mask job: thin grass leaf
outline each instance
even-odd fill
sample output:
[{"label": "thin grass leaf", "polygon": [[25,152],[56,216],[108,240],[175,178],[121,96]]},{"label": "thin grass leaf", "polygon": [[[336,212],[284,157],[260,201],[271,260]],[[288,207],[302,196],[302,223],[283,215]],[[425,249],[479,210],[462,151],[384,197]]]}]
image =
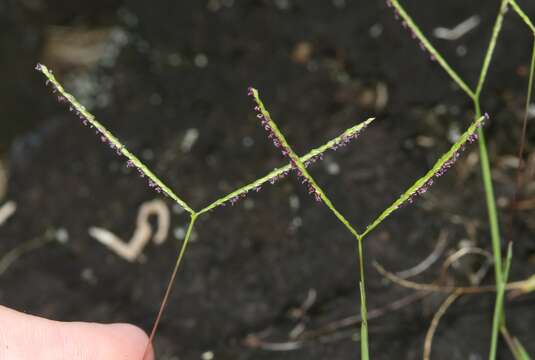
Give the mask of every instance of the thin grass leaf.
[{"label": "thin grass leaf", "polygon": [[39,71],[47,78],[47,84],[51,85],[53,89],[58,95],[59,102],[66,102],[71,108],[71,110],[77,113],[83,123],[88,125],[96,130],[97,132],[114,150],[123,155],[128,159],[127,166],[137,168],[141,175],[146,176],[149,180],[149,186],[159,189],[191,214],[195,211],[183,200],[180,198],[168,187],[134,155],[110,132],[100,123],[96,120],[94,116],[70,94],[64,90],[63,86],[60,84],[50,70],[44,65],[38,64],[35,69]]},{"label": "thin grass leaf", "polygon": [[410,187],[395,201],[386,209],[373,221],[367,227],[363,234],[360,236],[364,237],[374,229],[393,212],[422,191],[421,189],[426,189],[437,175],[440,176],[447,167],[451,166],[451,161],[457,159],[461,151],[467,142],[473,141],[477,131],[482,125],[487,116],[483,116],[472,123],[472,124],[460,137],[452,146],[449,151],[445,153],[425,175],[419,179]]}]

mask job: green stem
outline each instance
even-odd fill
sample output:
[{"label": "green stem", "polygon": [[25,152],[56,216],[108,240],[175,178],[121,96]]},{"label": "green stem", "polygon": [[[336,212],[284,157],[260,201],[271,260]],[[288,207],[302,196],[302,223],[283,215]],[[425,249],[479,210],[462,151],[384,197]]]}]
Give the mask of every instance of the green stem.
[{"label": "green stem", "polygon": [[[480,160],[484,190],[486,199],[487,210],[491,236],[491,240],[495,265],[495,273],[496,283],[498,284],[502,282],[502,262],[501,253],[500,234],[497,210],[493,186],[489,158],[484,133],[480,127],[478,131],[479,142]],[[474,104],[476,111],[476,119],[481,114],[479,102],[475,100]]]},{"label": "green stem", "polygon": [[481,124],[485,117],[478,117],[471,125],[459,138],[451,147],[449,151],[444,154],[436,161],[434,165],[425,175],[420,178],[397,199],[369,224],[361,235],[362,238],[368,234],[378,226],[391,214],[398,209],[414,195],[420,188],[427,186],[428,182],[439,172],[446,163],[455,156],[468,141],[471,136],[481,127]]},{"label": "green stem", "polygon": [[39,71],[46,77],[55,91],[68,102],[72,110],[76,110],[91,127],[97,129],[99,134],[105,138],[115,149],[123,155],[145,176],[146,176],[155,184],[168,196],[188,212],[193,215],[195,212],[185,201],[178,196],[165,184],[138,158],[125,147],[118,138],[117,138],[104,126],[96,120],[95,116],[88,111],[82,104],[78,102],[74,96],[67,92],[57,80],[51,71],[45,65],[39,64],[35,67]]},{"label": "green stem", "polygon": [[[489,157],[483,130],[478,128],[480,159],[482,177],[486,200],[489,224],[491,233],[491,239],[495,265],[495,282],[498,287],[504,287],[504,274],[502,270],[502,264],[501,245],[499,225],[491,173]],[[507,10],[509,0],[502,0],[498,15],[494,24],[491,38],[485,56],[479,78],[474,100],[475,113],[476,118],[481,116],[480,97],[494,52],[497,40],[503,24],[503,19]],[[496,297],[491,338],[492,338],[490,354],[490,359],[495,359],[496,343],[500,326],[505,320],[505,316],[503,306],[503,290],[501,293],[502,299],[500,299],[500,291],[498,291]]]},{"label": "green stem", "polygon": [[280,142],[280,146],[287,151],[287,155],[302,175],[309,183],[320,197],[325,204],[335,216],[352,234],[357,239],[359,265],[360,271],[360,282],[359,286],[361,306],[361,359],[365,360],[369,359],[367,324],[365,288],[364,263],[364,259],[362,245],[362,238],[355,229],[349,222],[335,207],[325,193],[310,174],[300,158],[289,144],[261,100],[256,89],[252,89],[253,97],[259,108],[261,113],[268,122],[270,128],[273,132],[275,136]]},{"label": "green stem", "polygon": [[500,275],[503,281],[497,283],[496,304],[495,309],[494,307],[493,322],[491,340],[491,345],[489,353],[489,360],[495,360],[496,358],[498,335],[501,324],[504,318],[503,306],[506,283],[508,278],[509,272],[512,256],[512,243],[509,243],[507,253],[505,268],[502,274]]},{"label": "green stem", "polygon": [[533,23],[529,18],[526,13],[522,10],[516,2],[515,0],[509,0],[509,3],[514,10],[535,35],[535,27]]},{"label": "green stem", "polygon": [[[532,92],[534,75],[535,67],[535,36],[534,36],[532,49],[532,53],[530,67],[528,82],[528,86],[523,121],[520,136],[520,141],[518,153],[518,158],[519,162],[516,180],[516,186],[515,193],[513,201],[514,206],[518,200],[523,184],[523,174],[525,165],[524,160],[525,141],[526,137],[530,103],[531,103]],[[513,225],[513,221],[511,221],[511,226]],[[514,215],[514,207],[512,213]]]},{"label": "green stem", "polygon": [[509,0],[502,0],[498,15],[494,24],[493,29],[492,36],[488,46],[482,67],[479,78],[475,95],[475,101],[479,101],[479,99],[486,77],[495,48],[497,40],[502,28],[503,23],[503,19],[507,10],[507,7]]},{"label": "green stem", "polygon": [[190,222],[180,251],[172,273],[170,278],[162,301],[159,309],[158,314],[150,334],[143,359],[147,357],[149,353],[159,324],[164,310],[166,306],[178,272],[188,244],[191,236],[194,225],[198,217],[198,213],[193,213],[191,216]]},{"label": "green stem", "polygon": [[369,349],[368,330],[366,300],[365,284],[364,267],[364,260],[362,244],[363,242],[363,238],[358,236],[358,254],[360,270],[360,278],[359,289],[360,293],[361,313],[361,357],[362,360],[369,360]]},{"label": "green stem", "polygon": [[401,5],[398,0],[391,0],[392,4],[398,13],[405,22],[411,31],[432,56],[436,59],[437,62],[452,79],[467,95],[473,99],[476,95],[473,91],[443,57],[434,47],[419,28],[414,21]]}]

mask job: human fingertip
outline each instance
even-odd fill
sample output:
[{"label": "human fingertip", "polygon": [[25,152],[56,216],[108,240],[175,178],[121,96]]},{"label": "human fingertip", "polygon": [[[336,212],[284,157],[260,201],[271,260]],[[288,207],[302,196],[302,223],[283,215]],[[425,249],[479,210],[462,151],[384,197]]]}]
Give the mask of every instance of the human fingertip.
[{"label": "human fingertip", "polygon": [[[107,325],[108,329],[112,331],[114,339],[120,347],[124,349],[129,349],[129,353],[137,354],[137,359],[148,360],[154,360],[154,353],[151,345],[149,346],[148,351],[146,351],[149,344],[149,338],[145,331],[135,325],[124,323],[113,324]],[[146,355],[142,358],[143,354]]]}]

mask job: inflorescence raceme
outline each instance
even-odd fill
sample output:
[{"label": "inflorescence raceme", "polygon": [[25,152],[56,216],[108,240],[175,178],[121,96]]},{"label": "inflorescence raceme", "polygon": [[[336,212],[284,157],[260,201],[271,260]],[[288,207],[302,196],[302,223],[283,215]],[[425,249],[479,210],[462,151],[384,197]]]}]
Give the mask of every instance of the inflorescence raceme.
[{"label": "inflorescence raceme", "polygon": [[477,128],[483,127],[490,117],[486,112],[482,121],[478,122],[476,127],[472,133],[467,137],[466,142],[461,145],[459,149],[452,154],[448,160],[444,162],[440,168],[435,172],[433,177],[431,177],[423,184],[410,194],[405,203],[400,206],[402,206],[405,204],[411,204],[415,201],[418,196],[421,196],[427,192],[429,188],[433,185],[435,179],[437,179],[444,175],[456,162],[464,151],[466,147],[466,143],[472,144],[478,140]]},{"label": "inflorescence raceme", "polygon": [[[388,7],[393,9],[395,18],[397,21],[401,20],[401,25],[406,29],[410,31],[411,38],[416,41],[418,38],[417,34],[409,27],[408,23],[404,20],[402,20],[402,18],[397,9],[393,5],[391,0],[386,0],[386,3]],[[435,56],[431,53],[427,51],[426,47],[423,42],[419,39],[419,46],[422,52],[429,54],[428,55],[430,60],[432,61],[436,61],[436,60]]]},{"label": "inflorescence raceme", "polygon": [[[323,159],[324,152],[328,150],[336,150],[345,146],[358,137],[374,119],[368,120],[348,130],[338,137],[332,140],[320,148],[314,150],[300,159],[293,152],[271,118],[270,114],[255,95],[256,90],[250,87],[247,94],[252,97],[255,102],[256,115],[275,147],[280,150],[283,156],[290,160],[290,164],[247,186],[215,202],[216,206],[224,206],[228,203],[233,205],[245,197],[252,191],[259,192],[263,183],[268,182],[272,184],[285,177],[292,171],[296,173],[301,182],[306,185],[309,193],[313,195],[316,201],[322,201],[321,195],[301,170],[297,162],[301,161],[302,165],[306,168],[317,161]],[[120,143],[117,139],[95,120],[93,116],[69,94],[65,92],[53,77],[51,72],[41,64],[37,64],[35,69],[46,74],[48,78],[46,85],[52,87],[52,92],[56,94],[59,102],[67,105],[71,111],[80,119],[82,124],[95,130],[101,141],[106,144],[119,155],[127,158],[126,167],[136,169],[141,178],[147,178],[148,186],[155,191],[171,197],[190,210],[184,202],[179,199],[164,185]],[[400,206],[413,203],[416,198],[426,193],[435,180],[447,172],[459,158],[465,147],[466,143],[472,143],[477,141],[477,134],[474,129],[463,143],[425,182],[414,189]],[[489,116],[485,114],[485,119],[477,123],[476,129],[484,124],[484,120],[488,120]]]},{"label": "inflorescence raceme", "polygon": [[[35,69],[47,76],[46,85],[51,87],[53,93],[56,95],[59,102],[68,106],[69,111],[75,114],[80,120],[83,125],[95,130],[96,134],[104,144],[106,144],[120,156],[126,157],[126,167],[136,170],[141,178],[146,178],[149,187],[158,193],[162,193],[176,201],[191,213],[193,211],[184,201],[179,198],[167,187],[157,179],[158,178],[132,154],[108,131],[80,104],[76,100],[72,95],[68,94],[54,77],[51,70],[42,64],[37,64]],[[247,185],[207,206],[207,208],[212,209],[217,206],[233,205],[241,199],[245,198],[251,191],[259,192],[264,183],[268,183],[273,184],[287,176],[295,167],[295,158],[287,165],[279,169],[276,169],[269,174],[251,184]],[[307,167],[319,160],[323,160],[323,153],[328,150],[337,150],[339,147],[347,145],[352,139],[356,138],[365,127],[375,119],[371,118],[360,124],[348,129],[342,134],[322,146],[312,150],[306,155],[301,158],[303,164]]]},{"label": "inflorescence raceme", "polygon": [[[292,152],[282,135],[277,129],[271,118],[269,113],[263,107],[255,96],[255,89],[249,86],[248,91],[248,96],[252,97],[255,103],[254,109],[257,114],[256,115],[267,134],[268,138],[272,140],[274,146],[280,150],[283,156],[289,159],[291,164],[291,170],[295,171],[302,184],[306,185],[309,193],[314,196],[315,200],[319,202],[322,201],[321,195],[306,176],[302,172],[299,168],[296,157],[292,156]],[[365,125],[350,134],[346,134],[336,141],[330,148],[335,151],[339,148],[348,144],[359,136],[362,130],[366,128],[367,124],[363,124]],[[323,159],[323,153],[318,153],[318,154],[303,162],[305,168],[317,161]],[[289,171],[287,171],[280,174],[278,178],[274,178],[272,183],[288,175]]]},{"label": "inflorescence raceme", "polygon": [[[45,84],[51,87],[54,94],[57,94],[57,99],[59,103],[67,105],[70,112],[74,113],[80,120],[83,125],[95,130],[96,135],[99,137],[102,143],[106,144],[120,156],[124,155],[125,148],[117,141],[111,138],[110,134],[96,126],[94,120],[91,115],[85,112],[85,108],[78,109],[79,105],[74,104],[58,87],[58,85],[48,79]],[[135,168],[141,178],[145,178],[145,171],[135,164],[132,160],[128,159],[126,162],[126,168]],[[150,179],[148,181],[148,186],[158,193],[162,193],[163,189]],[[37,64],[35,69],[41,72],[45,71],[50,71],[40,64]],[[167,196],[167,192],[163,192]]]},{"label": "inflorescence raceme", "polygon": [[[306,185],[309,193],[313,195],[316,201],[320,202],[322,200],[320,195],[301,171],[298,166],[294,158],[290,155],[291,151],[286,145],[284,140],[279,137],[276,131],[274,131],[271,119],[267,114],[263,113],[261,109],[259,103],[253,108],[257,112],[257,116],[268,135],[268,138],[272,140],[274,146],[280,150],[283,156],[289,159],[292,167],[292,170],[295,171],[298,177],[302,183]],[[254,93],[253,87],[248,89],[248,95],[253,97]],[[288,175],[283,173],[282,176]]]}]

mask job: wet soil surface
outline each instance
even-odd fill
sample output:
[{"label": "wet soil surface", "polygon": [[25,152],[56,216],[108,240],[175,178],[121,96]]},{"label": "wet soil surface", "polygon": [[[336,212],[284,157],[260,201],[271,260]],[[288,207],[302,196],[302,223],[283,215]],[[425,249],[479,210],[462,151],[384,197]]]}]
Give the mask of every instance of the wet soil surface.
[{"label": "wet soil surface", "polygon": [[[8,182],[3,201],[15,201],[18,210],[0,229],[0,255],[29,241],[41,241],[43,245],[19,258],[0,278],[0,304],[54,319],[134,323],[150,331],[187,225],[187,216],[166,199],[172,218],[166,243],[146,246],[144,262],[129,263],[92,238],[87,229],[98,225],[128,240],[134,231],[140,205],[159,197],[109,149],[51,96],[42,78],[32,67],[44,61],[98,118],[173,189],[197,209],[284,163],[257,123],[245,90],[249,84],[259,88],[268,108],[298,152],[304,153],[371,115],[378,118],[356,142],[329,156],[310,170],[340,209],[360,230],[429,168],[473,118],[470,101],[417,45],[382,1],[230,1],[80,1],[4,0],[0,2],[1,126],[1,145]],[[234,205],[215,210],[198,223],[155,341],[159,359],[354,359],[358,353],[358,324],[353,317],[359,312],[355,241],[327,210],[309,196],[296,179],[288,178]],[[441,235],[447,239],[446,249],[429,269],[412,280],[434,282],[447,254],[465,246],[491,249],[476,146],[470,146],[458,164],[417,203],[395,212],[365,242],[368,310],[382,315],[369,321],[371,350],[374,359],[421,359],[425,333],[444,295],[433,294],[395,310],[387,308],[415,293],[385,280],[371,265],[374,260],[395,272],[416,266],[434,250]],[[506,205],[514,193],[514,167],[532,38],[514,13],[507,15],[484,93],[483,107],[493,118],[486,128],[498,201]],[[457,1],[412,1],[408,8],[428,35],[438,26],[450,28],[472,16],[478,16],[481,24],[458,40],[431,39],[469,84],[475,84],[499,1]],[[433,359],[485,359],[489,347],[493,294],[463,296],[450,308],[439,325],[433,347]],[[516,241],[511,280],[521,280],[535,272],[534,212],[529,206],[518,213],[512,233]],[[535,296],[521,296],[507,303],[509,329],[534,354]],[[481,256],[467,257],[449,273],[449,280],[464,285],[482,263]],[[528,13],[535,15],[534,3],[519,1]],[[512,358],[501,342],[499,359]],[[350,325],[333,330],[332,324],[345,319]],[[492,283],[493,269],[489,269],[483,283]],[[532,184],[524,196],[535,196]]]}]

